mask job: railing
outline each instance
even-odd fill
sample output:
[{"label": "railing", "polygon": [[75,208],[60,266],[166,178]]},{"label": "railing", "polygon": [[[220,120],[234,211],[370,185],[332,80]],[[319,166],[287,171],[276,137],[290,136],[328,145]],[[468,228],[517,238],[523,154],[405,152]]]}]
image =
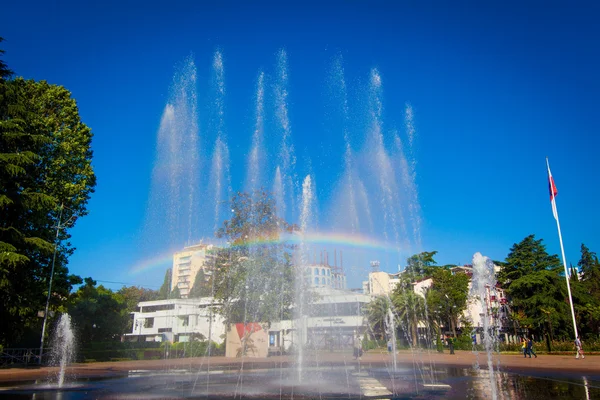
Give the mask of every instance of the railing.
[{"label": "railing", "polygon": [[[12,365],[16,366],[23,365],[35,365],[39,364],[39,348],[5,348],[0,351],[0,366],[8,366]],[[51,350],[45,348],[42,357],[42,364],[47,364],[50,358]]]}]

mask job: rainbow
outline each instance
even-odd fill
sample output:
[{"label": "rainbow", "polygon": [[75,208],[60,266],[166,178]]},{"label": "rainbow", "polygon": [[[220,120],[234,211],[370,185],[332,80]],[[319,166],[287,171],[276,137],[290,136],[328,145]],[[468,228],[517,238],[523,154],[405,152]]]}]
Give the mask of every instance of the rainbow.
[{"label": "rainbow", "polygon": [[[346,248],[362,249],[366,249],[374,251],[396,252],[401,250],[400,246],[359,234],[355,234],[335,232],[330,233],[322,232],[315,232],[302,235],[301,233],[285,234],[282,238],[274,239],[268,238],[246,242],[242,245],[246,246],[260,244],[268,244],[281,242],[285,242],[293,244],[306,243],[325,246],[338,246]],[[152,258],[142,261],[130,268],[130,274],[136,274],[161,267],[171,267],[173,260],[173,255],[174,251],[170,251],[160,254]]]}]

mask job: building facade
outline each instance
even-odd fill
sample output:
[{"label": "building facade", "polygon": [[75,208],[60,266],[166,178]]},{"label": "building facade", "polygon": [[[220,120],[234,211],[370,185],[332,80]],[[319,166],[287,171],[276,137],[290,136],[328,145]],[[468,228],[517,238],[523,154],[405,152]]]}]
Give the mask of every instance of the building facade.
[{"label": "building facade", "polygon": [[215,342],[221,342],[221,337],[225,332],[223,318],[215,311],[220,306],[212,297],[193,299],[174,299],[139,302],[135,312],[131,313],[133,322],[132,332],[124,335],[126,341],[156,341],[187,342],[195,339],[204,340],[210,338]]},{"label": "building facade", "polygon": [[214,250],[213,245],[200,244],[186,247],[181,251],[174,254],[173,259],[171,286],[171,290],[175,290],[176,286],[179,290],[181,298],[187,298],[194,283],[197,275],[202,269],[207,277],[212,273],[210,262],[211,258],[211,251]]}]

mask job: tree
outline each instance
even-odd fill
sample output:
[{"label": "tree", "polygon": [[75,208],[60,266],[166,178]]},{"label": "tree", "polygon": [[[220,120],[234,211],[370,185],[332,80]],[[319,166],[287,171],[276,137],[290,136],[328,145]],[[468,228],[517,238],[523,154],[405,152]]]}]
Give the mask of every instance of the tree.
[{"label": "tree", "polygon": [[541,239],[536,241],[534,235],[530,235],[517,244],[513,245],[507,257],[499,274],[498,279],[502,284],[511,300],[513,309],[517,314],[521,313],[527,316],[525,323],[536,333],[549,329],[548,316],[543,310],[554,310],[551,320],[553,330],[567,328],[570,312],[566,295],[565,279],[561,276],[562,266],[557,255],[548,255]]},{"label": "tree", "polygon": [[262,191],[251,193],[237,193],[231,200],[230,205],[233,212],[231,219],[225,221],[217,233],[218,238],[226,239],[229,245],[216,251],[214,276],[215,296],[222,304],[220,311],[227,323],[240,322],[267,322],[290,318],[295,278],[292,262],[292,246],[282,241],[281,233],[286,231],[290,232],[297,228],[278,218],[274,199],[269,193]]},{"label": "tree", "polygon": [[[120,296],[123,301],[125,305],[125,310],[127,313],[134,312],[137,308],[138,303],[146,301],[158,300],[159,295],[158,291],[150,289],[134,286],[130,286],[128,287],[124,286],[116,292],[116,295]],[[133,326],[132,325],[133,321],[128,318],[126,331],[130,332]]]},{"label": "tree", "polygon": [[86,206],[95,185],[95,177],[91,165],[91,130],[81,122],[75,101],[67,90],[60,86],[20,79],[11,80],[8,69],[3,62],[0,67],[0,318],[0,344],[17,343],[24,329],[38,324],[37,313],[45,304],[52,259],[56,246],[56,262],[50,307],[56,311],[79,278],[68,274],[67,260],[74,250],[68,241],[70,237],[66,229],[55,229],[59,222],[65,227],[72,227],[80,217],[87,213]]},{"label": "tree", "polygon": [[112,341],[119,340],[121,335],[126,331],[129,318],[129,313],[127,309],[127,305],[123,297],[102,286],[96,286],[96,281],[90,278],[85,278],[84,283],[71,297],[69,301],[68,310],[74,325],[79,343],[84,347],[92,342]]},{"label": "tree", "polygon": [[581,247],[581,257],[578,263],[581,273],[582,279],[574,285],[573,296],[577,315],[581,317],[581,321],[580,330],[585,334],[597,335],[599,333],[600,323],[600,263],[595,252],[590,251],[582,242]]},{"label": "tree", "polygon": [[423,252],[414,255],[407,259],[407,263],[406,272],[414,277],[421,276],[426,276],[430,275],[433,271],[433,267],[437,265],[437,263],[433,257],[439,252],[434,251],[432,252]]},{"label": "tree", "polygon": [[394,307],[402,326],[406,327],[408,339],[412,341],[413,348],[418,345],[418,325],[420,321],[425,319],[425,301],[423,297],[413,291],[412,285],[408,284],[400,284],[396,286],[392,296]]},{"label": "tree", "polygon": [[600,263],[595,252],[591,252],[582,242],[581,247],[581,257],[578,263],[578,265],[582,274],[582,281],[589,294],[593,296],[596,300],[600,301]]},{"label": "tree", "polygon": [[368,325],[372,332],[376,340],[383,340],[387,331],[387,322],[390,305],[390,299],[386,296],[376,296],[371,302],[367,304],[364,310],[368,323]]},{"label": "tree", "polygon": [[160,288],[158,294],[158,299],[163,300],[170,298],[171,290],[172,271],[171,269],[167,269],[164,279],[163,283]]},{"label": "tree", "polygon": [[193,298],[208,297],[212,295],[212,286],[211,288],[212,280],[212,275],[206,273],[202,267],[197,273],[192,287],[189,294],[189,298]]},{"label": "tree", "polygon": [[456,337],[456,328],[458,324],[460,316],[467,307],[469,276],[463,273],[452,274],[451,270],[441,269],[436,269],[433,274],[432,279],[432,285],[428,292],[427,298],[429,302],[428,307],[436,312],[442,320],[447,321],[455,337]]}]

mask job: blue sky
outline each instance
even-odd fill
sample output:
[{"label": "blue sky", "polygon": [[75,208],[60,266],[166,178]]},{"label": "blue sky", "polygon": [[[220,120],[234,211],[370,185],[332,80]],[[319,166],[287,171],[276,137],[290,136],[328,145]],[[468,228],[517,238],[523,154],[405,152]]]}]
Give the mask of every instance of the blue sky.
[{"label": "blue sky", "polygon": [[[90,213],[71,231],[77,251],[70,260],[71,272],[101,280],[160,286],[165,269],[159,267],[134,275],[129,269],[145,257],[137,246],[148,200],[158,127],[176,65],[192,53],[198,70],[199,113],[202,132],[209,89],[211,60],[216,49],[222,50],[226,73],[226,122],[232,161],[232,183],[236,189],[241,185],[253,124],[253,99],[258,69],[273,70],[278,50],[285,48],[289,61],[289,112],[299,163],[308,156],[320,186],[329,187],[339,178],[341,171],[341,138],[330,133],[325,111],[329,100],[325,86],[334,56],[343,55],[350,100],[358,104],[371,68],[377,67],[383,79],[385,128],[402,129],[404,107],[408,101],[414,109],[417,135],[415,158],[424,250],[437,250],[439,263],[468,263],[476,250],[495,259],[504,259],[513,243],[532,233],[543,239],[551,253],[561,252],[548,198],[545,159],[548,155],[559,192],[557,200],[568,262],[577,263],[581,242],[600,252],[597,163],[599,121],[599,6],[593,3],[523,2],[372,2],[253,2],[100,2],[92,6],[76,1],[14,2],[3,6],[1,35],[7,64],[19,75],[66,86],[77,100],[83,121],[94,130],[94,166],[99,182],[89,205]],[[324,188],[321,202],[331,195]]]}]

